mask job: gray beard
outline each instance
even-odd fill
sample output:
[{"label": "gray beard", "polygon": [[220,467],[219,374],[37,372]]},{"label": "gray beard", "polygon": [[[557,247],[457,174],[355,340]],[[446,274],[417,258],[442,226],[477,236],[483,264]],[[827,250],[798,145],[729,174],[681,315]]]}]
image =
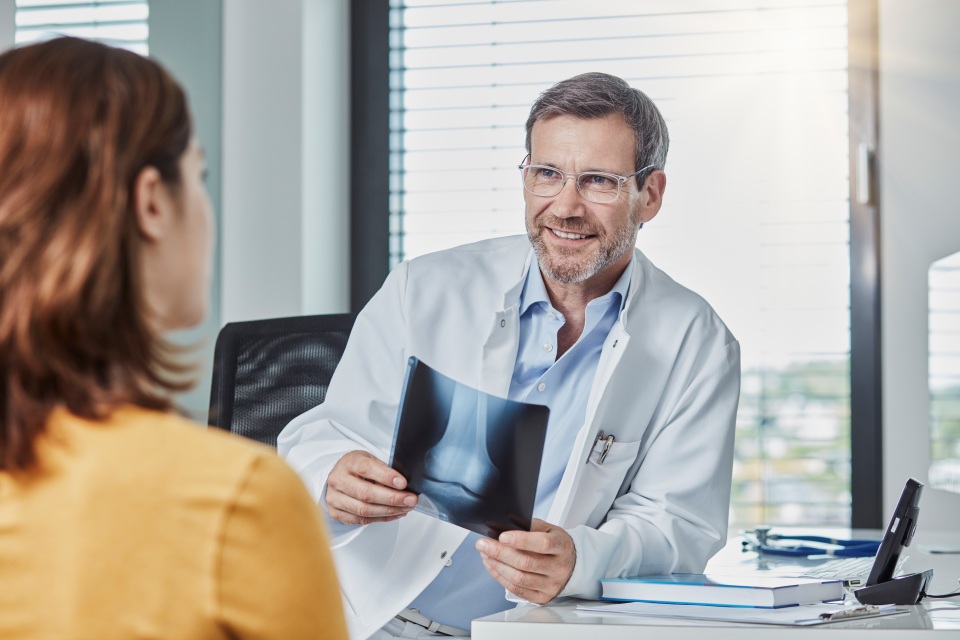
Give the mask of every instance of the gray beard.
[{"label": "gray beard", "polygon": [[598,236],[601,243],[600,249],[587,259],[577,263],[563,262],[564,253],[559,254],[560,260],[553,260],[541,235],[550,232],[546,227],[532,228],[527,221],[527,235],[534,249],[541,272],[554,281],[566,284],[580,283],[587,280],[614,263],[635,246],[636,240],[636,229],[631,230],[629,226],[618,229],[612,237]]}]

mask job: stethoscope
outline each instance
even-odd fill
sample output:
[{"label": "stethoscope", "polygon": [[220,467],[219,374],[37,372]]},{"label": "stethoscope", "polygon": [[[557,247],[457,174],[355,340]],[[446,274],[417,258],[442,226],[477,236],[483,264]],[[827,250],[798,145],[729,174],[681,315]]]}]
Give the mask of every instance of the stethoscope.
[{"label": "stethoscope", "polygon": [[[758,526],[752,531],[743,531],[742,551],[754,551],[764,554],[799,557],[815,555],[825,555],[839,557],[866,557],[875,556],[880,546],[880,540],[858,539],[836,539],[823,536],[772,534],[769,526]],[[833,547],[809,546],[809,543],[825,544]],[[776,544],[781,541],[789,541],[785,544]]]}]

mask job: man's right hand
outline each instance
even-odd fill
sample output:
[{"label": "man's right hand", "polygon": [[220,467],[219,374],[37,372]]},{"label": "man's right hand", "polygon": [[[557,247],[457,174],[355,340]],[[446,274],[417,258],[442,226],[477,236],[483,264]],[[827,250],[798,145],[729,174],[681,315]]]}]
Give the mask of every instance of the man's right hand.
[{"label": "man's right hand", "polygon": [[365,451],[353,451],[344,455],[335,466],[328,477],[326,493],[327,512],[333,519],[346,524],[366,524],[396,520],[407,514],[417,503],[417,495],[403,490],[407,484],[405,478],[396,471]]}]

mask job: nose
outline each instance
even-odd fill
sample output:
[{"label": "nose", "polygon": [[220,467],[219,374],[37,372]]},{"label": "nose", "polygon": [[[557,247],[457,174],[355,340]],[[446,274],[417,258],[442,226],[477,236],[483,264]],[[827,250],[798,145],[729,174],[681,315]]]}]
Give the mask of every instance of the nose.
[{"label": "nose", "polygon": [[577,217],[581,217],[580,209],[583,205],[583,200],[577,188],[576,179],[574,176],[565,176],[564,183],[559,193],[553,197],[553,202],[552,211],[558,218]]}]

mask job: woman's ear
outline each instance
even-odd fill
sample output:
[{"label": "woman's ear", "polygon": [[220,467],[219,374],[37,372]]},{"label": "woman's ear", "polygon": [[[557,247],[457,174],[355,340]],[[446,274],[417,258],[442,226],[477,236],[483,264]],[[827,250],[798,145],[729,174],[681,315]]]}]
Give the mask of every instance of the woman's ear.
[{"label": "woman's ear", "polygon": [[165,233],[173,213],[170,193],[159,172],[155,167],[147,166],[140,171],[135,180],[133,189],[134,209],[140,234],[146,241],[156,241],[161,239]]}]

